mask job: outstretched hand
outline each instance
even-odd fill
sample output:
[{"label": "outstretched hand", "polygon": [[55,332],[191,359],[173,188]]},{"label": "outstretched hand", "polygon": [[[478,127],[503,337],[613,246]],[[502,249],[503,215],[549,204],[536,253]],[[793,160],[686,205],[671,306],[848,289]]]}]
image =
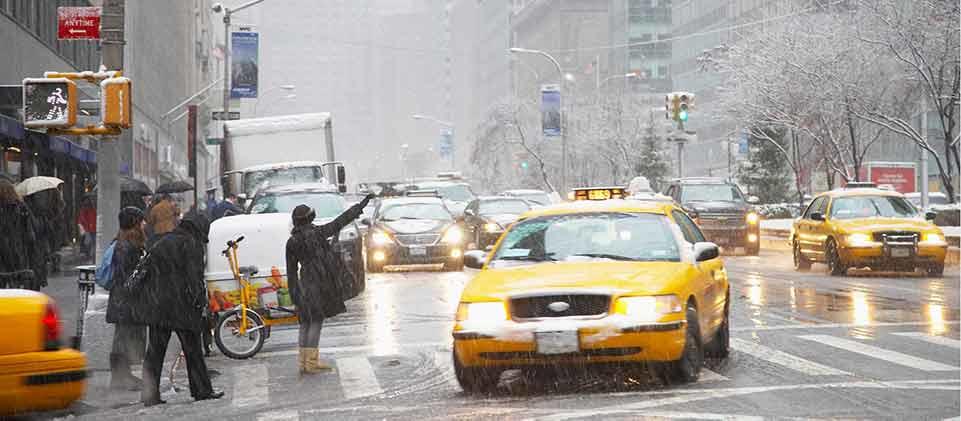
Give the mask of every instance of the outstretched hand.
[{"label": "outstretched hand", "polygon": [[361,202],[363,206],[361,207],[366,207],[369,202],[377,197],[376,196],[376,195],[372,193],[368,193]]}]

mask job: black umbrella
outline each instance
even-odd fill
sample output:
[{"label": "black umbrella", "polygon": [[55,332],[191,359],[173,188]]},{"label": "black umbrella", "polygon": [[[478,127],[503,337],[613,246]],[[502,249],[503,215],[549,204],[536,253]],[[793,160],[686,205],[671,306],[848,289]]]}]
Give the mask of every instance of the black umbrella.
[{"label": "black umbrella", "polygon": [[[143,182],[126,176],[121,176],[121,193],[138,193],[143,196],[152,195],[153,191]],[[99,185],[94,187],[94,191],[98,190]]]},{"label": "black umbrella", "polygon": [[176,181],[172,182],[163,184],[158,187],[156,193],[160,194],[163,193],[179,193],[193,190],[194,189],[193,185],[184,181]]}]

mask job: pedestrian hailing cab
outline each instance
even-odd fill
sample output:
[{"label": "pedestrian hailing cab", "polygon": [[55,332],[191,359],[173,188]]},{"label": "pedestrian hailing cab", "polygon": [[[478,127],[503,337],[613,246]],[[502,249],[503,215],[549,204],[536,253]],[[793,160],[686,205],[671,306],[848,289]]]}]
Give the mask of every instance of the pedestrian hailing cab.
[{"label": "pedestrian hailing cab", "polygon": [[0,417],[15,415],[33,411],[53,410],[66,408],[83,396],[87,377],[86,355],[76,350],[63,347],[60,341],[61,323],[55,302],[44,293],[21,289],[0,289],[0,340]]},{"label": "pedestrian hailing cab", "polygon": [[[458,383],[468,392],[482,392],[494,389],[503,370],[564,366],[604,367],[615,366],[620,370],[650,366],[665,382],[688,382],[697,380],[704,356],[726,358],[729,347],[729,281],[716,244],[705,242],[703,234],[681,208],[669,201],[623,200],[613,187],[600,192],[591,189],[575,190],[574,196],[588,199],[531,210],[511,226],[488,254],[475,250],[464,255],[467,266],[482,270],[463,288],[452,333],[454,341],[453,362]],[[589,200],[604,197],[614,198],[606,200]]]},{"label": "pedestrian hailing cab", "polygon": [[936,215],[931,211],[924,215],[899,192],[876,188],[873,183],[850,183],[845,187],[817,195],[793,224],[790,235],[795,269],[801,271],[808,270],[813,262],[825,263],[833,276],[845,275],[848,269],[865,267],[877,270],[909,270],[922,269],[929,275],[942,276],[948,246],[942,230],[931,222]]}]

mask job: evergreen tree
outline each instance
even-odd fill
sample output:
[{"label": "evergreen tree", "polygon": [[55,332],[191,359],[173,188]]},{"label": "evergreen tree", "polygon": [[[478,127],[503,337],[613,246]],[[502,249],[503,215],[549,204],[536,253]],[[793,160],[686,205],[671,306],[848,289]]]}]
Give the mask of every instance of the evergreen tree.
[{"label": "evergreen tree", "polygon": [[668,175],[669,167],[668,163],[664,159],[660,143],[654,131],[652,126],[642,140],[640,157],[633,167],[636,174],[646,177],[654,190],[660,191],[663,186],[662,181]]},{"label": "evergreen tree", "polygon": [[[780,203],[789,200],[788,194],[791,182],[791,176],[784,160],[784,156],[777,147],[764,137],[752,135],[748,138],[749,146],[748,159],[740,163],[738,174],[738,183],[747,188],[749,193],[759,197],[762,203]],[[762,133],[783,147],[788,148],[784,130],[762,129]]]}]

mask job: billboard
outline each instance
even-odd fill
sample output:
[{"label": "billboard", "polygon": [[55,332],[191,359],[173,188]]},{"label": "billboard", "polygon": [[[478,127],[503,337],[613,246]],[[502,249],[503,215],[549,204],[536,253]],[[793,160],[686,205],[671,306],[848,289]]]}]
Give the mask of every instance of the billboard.
[{"label": "billboard", "polygon": [[544,136],[549,137],[560,136],[562,131],[561,124],[561,94],[559,85],[553,84],[548,84],[541,87],[542,99],[541,109],[542,117],[542,128]]},{"label": "billboard", "polygon": [[232,32],[231,39],[231,98],[257,98],[258,88],[258,77],[259,59],[258,55],[259,43],[259,34],[255,32]]},{"label": "billboard", "polygon": [[872,182],[879,186],[887,185],[893,187],[893,189],[901,193],[910,193],[916,191],[916,168],[914,163],[906,162],[867,162],[862,165],[859,172],[860,178],[863,180]]}]

